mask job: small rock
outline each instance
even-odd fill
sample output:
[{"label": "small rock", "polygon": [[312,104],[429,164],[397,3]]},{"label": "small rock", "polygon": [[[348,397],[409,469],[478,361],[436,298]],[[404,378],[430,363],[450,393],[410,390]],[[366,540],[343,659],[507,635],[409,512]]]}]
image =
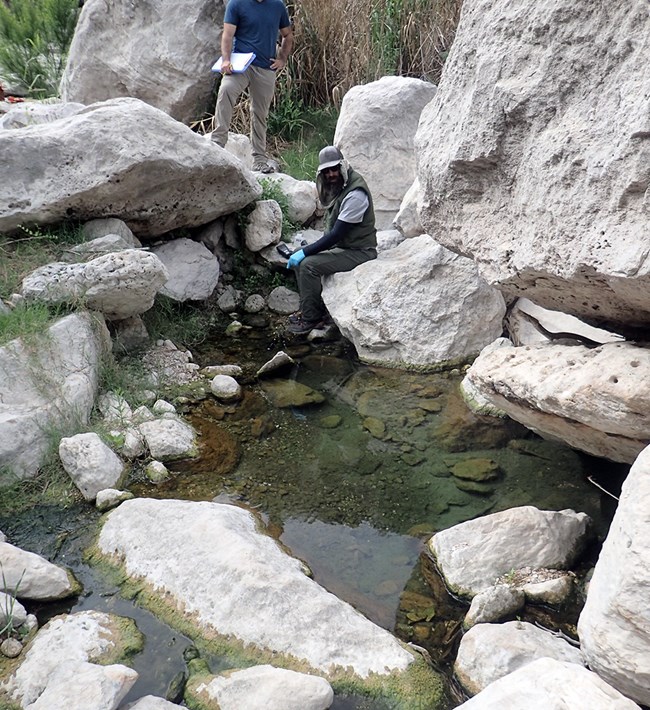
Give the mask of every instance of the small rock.
[{"label": "small rock", "polygon": [[267,362],[257,371],[256,376],[261,377],[292,366],[296,363],[288,354],[283,351],[279,351],[272,359]]},{"label": "small rock", "polygon": [[375,438],[379,439],[383,439],[386,433],[385,423],[381,420],[375,417],[366,417],[362,423],[364,428]]},{"label": "small rock", "polygon": [[452,474],[456,477],[465,480],[481,482],[493,480],[498,477],[500,470],[498,464],[494,461],[490,459],[480,458],[473,458],[455,463],[451,467]]},{"label": "small rock", "polygon": [[339,415],[331,415],[323,417],[318,421],[320,426],[325,429],[333,429],[339,426],[342,422],[342,417]]},{"label": "small rock", "polygon": [[129,491],[123,491],[115,489],[105,489],[98,492],[96,499],[96,508],[103,512],[117,506],[122,502],[133,498],[135,496]]},{"label": "small rock", "polygon": [[264,299],[262,295],[257,294],[253,294],[247,298],[244,304],[244,310],[248,313],[258,313],[264,310],[266,304]]},{"label": "small rock", "polygon": [[162,462],[156,461],[152,461],[145,467],[145,473],[148,479],[153,483],[159,483],[167,480],[170,476],[169,472]]},{"label": "small rock", "polygon": [[22,652],[23,646],[21,642],[14,638],[10,638],[3,641],[0,645],[0,653],[8,658],[16,658]]},{"label": "small rock", "polygon": [[235,402],[240,400],[242,396],[242,388],[234,378],[227,375],[216,375],[211,382],[211,392],[220,400],[226,402]]}]

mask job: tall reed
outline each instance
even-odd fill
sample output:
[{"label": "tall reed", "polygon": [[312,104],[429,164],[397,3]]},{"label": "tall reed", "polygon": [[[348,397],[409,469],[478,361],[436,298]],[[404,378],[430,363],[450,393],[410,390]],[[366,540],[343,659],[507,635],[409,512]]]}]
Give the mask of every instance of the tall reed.
[{"label": "tall reed", "polygon": [[385,75],[404,75],[438,81],[456,29],[462,0],[288,0],[287,5],[294,23],[295,33],[295,48],[289,68],[292,93],[307,105],[320,106],[338,102],[350,87],[377,79]]}]

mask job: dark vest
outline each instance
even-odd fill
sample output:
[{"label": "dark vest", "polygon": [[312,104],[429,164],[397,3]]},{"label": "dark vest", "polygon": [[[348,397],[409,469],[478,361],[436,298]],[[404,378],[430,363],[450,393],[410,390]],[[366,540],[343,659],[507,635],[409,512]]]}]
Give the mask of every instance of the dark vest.
[{"label": "dark vest", "polygon": [[343,200],[352,190],[360,188],[367,194],[369,205],[360,223],[352,224],[348,234],[336,244],[336,247],[351,249],[376,248],[377,244],[373,203],[369,189],[363,177],[350,168],[347,182],[343,189],[326,213],[326,231],[330,230],[337,220]]}]

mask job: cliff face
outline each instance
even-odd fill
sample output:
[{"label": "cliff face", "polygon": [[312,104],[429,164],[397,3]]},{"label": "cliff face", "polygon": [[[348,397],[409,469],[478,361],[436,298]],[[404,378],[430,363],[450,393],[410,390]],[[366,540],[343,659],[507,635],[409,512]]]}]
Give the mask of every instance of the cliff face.
[{"label": "cliff face", "polygon": [[537,304],[576,315],[594,323],[613,323],[644,327],[650,323],[650,262],[647,229],[650,205],[650,10],[643,0],[618,5],[587,0],[556,0],[534,4],[523,0],[466,0],[455,41],[436,96],[423,110],[415,142],[418,159],[418,176],[423,192],[419,213],[425,230],[446,247],[477,260],[481,274],[508,296],[525,295]]}]

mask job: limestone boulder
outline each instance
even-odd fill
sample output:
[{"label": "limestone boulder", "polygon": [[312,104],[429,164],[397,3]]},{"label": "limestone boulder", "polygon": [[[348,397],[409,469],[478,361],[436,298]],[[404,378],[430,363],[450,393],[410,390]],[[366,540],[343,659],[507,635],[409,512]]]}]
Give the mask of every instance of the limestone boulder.
[{"label": "limestone boulder", "polygon": [[219,503],[145,499],[141,498],[125,502],[108,514],[98,539],[99,550],[111,560],[122,560],[127,575],[140,579],[163,600],[167,600],[205,633],[235,639],[252,647],[288,656],[325,675],[344,669],[359,680],[372,674],[375,680],[392,672],[405,672],[415,657],[389,633],[373,624],[347,604],[326,591],[306,575],[302,562],[286,554],[274,539],[260,532],[255,517],[244,509]]},{"label": "limestone boulder", "polygon": [[296,224],[301,225],[309,221],[314,215],[318,206],[318,196],[315,183],[311,181],[303,180],[298,180],[289,175],[282,173],[273,173],[263,178],[278,185],[287,199],[288,212],[288,216],[291,221]]},{"label": "limestone boulder", "polygon": [[169,278],[161,289],[161,293],[179,302],[190,300],[204,301],[213,293],[219,279],[220,269],[218,259],[202,244],[187,238],[181,238],[169,241],[152,249],[153,254],[161,260],[168,272]]},{"label": "limestone boulder", "polygon": [[121,481],[124,471],[124,465],[120,458],[104,443],[96,433],[91,432],[62,438],[59,444],[59,455],[64,468],[87,501],[94,501],[101,490],[117,487]]},{"label": "limestone boulder", "polygon": [[238,710],[258,707],[267,710],[326,710],[332,705],[334,694],[331,686],[325,678],[275,667],[268,665],[264,665],[229,672],[205,682],[199,682],[190,692],[203,701],[202,706],[223,710]]},{"label": "limestone boulder", "polygon": [[583,651],[590,667],[612,686],[642,705],[650,705],[650,619],[647,612],[647,598],[643,591],[650,585],[650,521],[647,513],[650,502],[650,448],[645,448],[635,461],[623,485],[619,503],[588,588],[586,602],[579,619],[578,631]]},{"label": "limestone boulder", "polygon": [[271,245],[275,245],[280,241],[282,229],[282,212],[278,203],[274,200],[261,200],[256,203],[254,210],[249,215],[245,230],[245,242],[248,249],[253,252],[257,252]]},{"label": "limestone boulder", "polygon": [[84,239],[88,242],[95,239],[111,235],[118,235],[133,248],[138,248],[142,246],[138,239],[134,235],[126,223],[119,219],[113,218],[104,218],[100,219],[94,219],[87,222],[83,225],[82,232]]},{"label": "limestone boulder", "polygon": [[151,421],[144,422],[137,427],[144,438],[152,457],[165,461],[195,456],[197,455],[196,434],[193,428],[185,422],[178,419],[158,419]]},{"label": "limestone boulder", "polygon": [[414,367],[437,366],[464,360],[477,353],[501,334],[505,305],[500,293],[487,285],[479,275],[473,262],[449,251],[426,235],[403,241],[394,248],[382,251],[376,260],[364,263],[350,272],[335,274],[324,279],[323,299],[331,315],[341,331],[354,345],[361,360],[382,365]]},{"label": "limestone boulder", "polygon": [[364,177],[372,194],[377,228],[386,229],[390,227],[404,197],[416,177],[416,159],[414,147],[414,139],[422,110],[436,95],[436,87],[432,83],[418,79],[396,76],[386,76],[376,81],[353,87],[346,94],[342,103],[333,143],[338,146],[352,167]]},{"label": "limestone boulder", "polygon": [[596,674],[579,665],[549,658],[540,658],[495,681],[474,697],[457,707],[457,710],[500,710],[524,702],[526,710],[564,710],[568,708],[589,708],[589,710],[640,710],[638,705],[611,687]]},{"label": "limestone boulder", "polygon": [[538,658],[547,657],[562,661],[583,665],[583,660],[580,650],[561,637],[527,622],[512,621],[501,624],[482,623],[472,627],[462,638],[454,665],[454,673],[470,696],[477,694],[491,683]]},{"label": "limestone boulder", "polygon": [[581,317],[593,324],[610,322],[645,327],[650,321],[650,262],[647,239],[650,144],[649,138],[650,20],[645,0],[595,5],[589,0],[561,0],[551,3],[495,3],[488,0],[464,1],[459,26],[434,100],[423,109],[415,141],[423,197],[419,212],[424,228],[449,248],[476,260],[485,279],[512,297],[524,294],[540,306]]},{"label": "limestone boulder", "polygon": [[470,608],[463,621],[463,627],[467,629],[481,623],[498,621],[505,617],[513,615],[523,607],[525,602],[525,595],[522,590],[506,585],[496,585],[477,594],[472,600]]},{"label": "limestone boulder", "polygon": [[87,104],[117,97],[131,96],[142,100],[164,111],[179,121],[186,122],[201,117],[208,107],[213,85],[213,76],[210,70],[220,52],[220,30],[223,23],[225,0],[182,0],[172,3],[159,3],[152,0],[142,0],[136,3],[120,0],[107,4],[101,0],[86,0],[78,20],[61,84],[62,97],[68,101],[77,101]]},{"label": "limestone boulder", "polygon": [[14,546],[7,542],[0,542],[0,563],[2,571],[0,575],[0,590],[22,599],[41,601],[49,601],[63,599],[77,593],[80,588],[72,576],[64,569],[50,562],[41,556]]},{"label": "limestone boulder", "polygon": [[162,698],[151,695],[146,695],[133,703],[129,703],[123,710],[178,710],[180,706],[174,703],[172,703]]},{"label": "limestone boulder", "polygon": [[44,338],[28,345],[17,339],[0,349],[0,469],[6,473],[0,476],[0,485],[34,476],[46,457],[50,444],[47,434],[53,428],[64,434],[76,429],[80,423],[88,423],[95,399],[102,360],[110,353],[110,336],[102,318],[81,311],[57,321],[48,328]]},{"label": "limestone boulder", "polygon": [[87,710],[91,708],[117,708],[138,678],[138,673],[129,667],[117,664],[105,666],[79,661],[64,661],[49,676],[47,685],[36,701],[29,705],[30,710]]},{"label": "limestone boulder", "polygon": [[403,198],[398,211],[393,221],[393,226],[401,232],[407,238],[418,236],[425,233],[418,212],[418,200],[421,199],[421,188],[417,176],[413,183],[409,188]]},{"label": "limestone boulder", "polygon": [[480,592],[493,586],[497,578],[524,567],[562,569],[568,569],[584,548],[590,537],[588,515],[570,510],[556,511],[543,511],[531,506],[523,506],[495,513],[459,524],[435,534],[428,542],[428,547],[450,589],[460,596],[473,597]]},{"label": "limestone boulder", "polygon": [[628,342],[604,344],[596,348],[550,344],[531,347],[499,348],[480,355],[468,371],[466,378],[481,397],[509,416],[545,438],[563,441],[574,448],[614,461],[631,463],[650,440],[650,388],[650,350]]},{"label": "limestone boulder", "polygon": [[[58,616],[49,621],[38,633],[24,653],[22,662],[0,688],[0,702],[4,691],[13,702],[25,708],[38,701],[50,686],[49,697],[51,703],[55,684],[64,693],[66,685],[75,683],[75,670],[65,674],[63,682],[58,670],[64,663],[80,664],[77,669],[94,674],[94,670],[86,668],[88,663],[99,669],[120,660],[125,656],[141,648],[143,638],[132,620],[97,611],[84,611]],[[109,686],[115,688],[114,681],[131,686],[138,676],[134,671],[120,667],[115,675],[111,672],[108,677],[89,675],[93,689],[107,681]],[[96,697],[85,705],[79,705],[73,696],[67,695],[67,701],[75,704],[39,704],[39,710],[68,707],[75,710],[94,708],[114,708],[119,702],[119,698],[112,704],[98,702]],[[75,689],[83,699],[83,687],[76,685]]]},{"label": "limestone boulder", "polygon": [[0,150],[3,156],[4,189],[0,194],[0,230],[9,232],[24,223],[55,224],[66,218],[84,221],[95,218],[112,217],[122,219],[138,235],[157,235],[182,227],[199,226],[244,207],[261,195],[261,187],[250,172],[234,157],[159,110],[137,99],[123,98],[93,104],[75,115],[49,123],[10,131],[0,131]]},{"label": "limestone boulder", "polygon": [[39,302],[55,304],[84,304],[90,309],[101,312],[109,320],[122,320],[144,312],[152,306],[157,293],[168,282],[169,272],[160,259],[154,254],[134,249],[126,249],[121,251],[108,253],[80,264],[51,263],[37,269],[23,279],[21,293],[27,302]]}]

